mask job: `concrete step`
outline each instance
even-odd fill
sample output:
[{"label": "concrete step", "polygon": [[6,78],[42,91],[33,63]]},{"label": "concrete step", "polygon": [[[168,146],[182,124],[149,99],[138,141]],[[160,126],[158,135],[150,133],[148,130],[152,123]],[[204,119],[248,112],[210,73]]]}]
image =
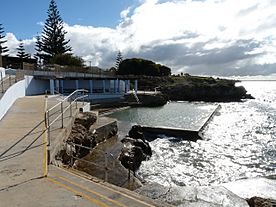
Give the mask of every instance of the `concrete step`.
[{"label": "concrete step", "polygon": [[139,207],[162,206],[170,206],[163,203],[158,203],[151,199],[140,195],[134,192],[123,189],[93,178],[92,179],[80,173],[76,173],[76,171],[74,171],[54,166],[50,166],[48,179],[54,183],[55,183],[61,187],[67,188],[71,191],[76,193],[80,196],[100,206],[120,206],[125,207],[129,206],[134,207]]}]

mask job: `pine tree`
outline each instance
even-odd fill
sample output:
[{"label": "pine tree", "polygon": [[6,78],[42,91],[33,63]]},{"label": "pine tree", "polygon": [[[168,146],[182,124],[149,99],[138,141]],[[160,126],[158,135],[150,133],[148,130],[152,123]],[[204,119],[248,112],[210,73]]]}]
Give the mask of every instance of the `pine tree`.
[{"label": "pine tree", "polygon": [[[39,35],[37,35],[36,38],[35,48],[36,52],[34,55],[34,56],[37,61],[37,65],[38,63],[39,68],[41,68],[43,64],[43,59],[45,59],[42,49],[42,43]],[[50,58],[45,58],[48,59]]]},{"label": "pine tree", "polygon": [[24,59],[29,58],[29,53],[28,55],[25,51],[24,45],[21,39],[20,42],[20,43],[17,49],[17,57],[21,58],[19,59]]},{"label": "pine tree", "polygon": [[120,63],[123,61],[123,58],[120,50],[117,55],[115,66],[115,69],[118,70],[119,68]]},{"label": "pine tree", "polygon": [[6,36],[3,35],[4,31],[4,26],[3,28],[2,24],[0,24],[0,55],[5,55],[5,53],[7,53],[9,51],[7,47],[8,46],[4,46],[2,45],[8,41],[3,39],[5,38],[4,37]]},{"label": "pine tree", "polygon": [[44,58],[46,57],[45,55],[47,55],[51,58],[52,58],[56,55],[60,54],[64,54],[71,51],[72,49],[68,44],[70,40],[65,40],[65,36],[66,32],[64,29],[63,21],[61,17],[60,16],[55,0],[51,0],[47,14],[48,14],[48,18],[46,19],[44,28],[42,34],[42,35],[38,44],[42,44],[39,47],[44,54]]}]

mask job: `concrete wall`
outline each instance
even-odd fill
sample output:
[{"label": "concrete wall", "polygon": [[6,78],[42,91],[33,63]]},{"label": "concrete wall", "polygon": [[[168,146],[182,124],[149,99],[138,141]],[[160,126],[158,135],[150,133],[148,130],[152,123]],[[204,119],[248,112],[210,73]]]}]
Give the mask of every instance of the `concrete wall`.
[{"label": "concrete wall", "polygon": [[24,87],[26,91],[26,95],[28,96],[35,95],[45,94],[46,89],[47,90],[49,91],[50,86],[49,85],[49,80],[38,80],[33,78],[35,77],[31,76],[25,76],[25,87]]},{"label": "concrete wall", "polygon": [[26,96],[25,95],[25,80],[21,80],[13,85],[8,89],[0,100],[0,120],[1,120],[12,105],[18,98]]},{"label": "concrete wall", "polygon": [[[0,73],[2,74],[2,78],[4,78],[6,73],[5,74],[5,69],[2,67],[0,67]],[[0,77],[1,77],[1,76],[0,75]]]},{"label": "concrete wall", "polygon": [[8,75],[16,75],[16,69],[11,69],[9,68],[5,70],[5,73]]}]

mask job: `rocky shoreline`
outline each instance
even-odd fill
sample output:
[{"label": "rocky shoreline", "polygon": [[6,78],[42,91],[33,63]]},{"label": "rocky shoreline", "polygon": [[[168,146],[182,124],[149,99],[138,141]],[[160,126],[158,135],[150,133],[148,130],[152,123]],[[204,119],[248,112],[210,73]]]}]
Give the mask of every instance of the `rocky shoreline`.
[{"label": "rocky shoreline", "polygon": [[252,99],[253,97],[247,93],[246,89],[242,86],[238,87],[234,85],[239,81],[227,79],[214,78],[210,77],[192,76],[187,74],[183,76],[156,77],[148,77],[144,76],[139,78],[138,79],[140,90],[149,90],[157,89],[163,96],[166,100],[175,101],[194,101],[217,102],[223,102],[240,101],[244,99]]},{"label": "rocky shoreline", "polygon": [[[135,176],[135,172],[139,167],[142,161],[150,159],[151,153],[150,147],[144,136],[139,129],[139,127],[134,127],[123,140],[118,140],[116,135],[118,131],[117,124],[104,128],[105,133],[97,133],[94,126],[97,122],[97,118],[95,114],[86,112],[87,113],[80,113],[76,119],[71,134],[56,158],[65,165],[87,173],[100,179],[105,179],[105,175],[106,169],[101,166],[105,161],[104,157],[102,152],[109,152],[110,149],[115,147],[120,156],[112,157],[108,159],[109,165],[114,167],[108,169],[108,182],[118,186],[134,190],[142,195],[177,206],[240,206],[260,207],[265,205],[270,206],[275,206],[275,197],[256,193],[243,195],[233,189],[227,185],[215,186],[200,186],[196,187],[190,186],[179,187],[171,186],[164,186],[154,183],[144,183]],[[261,187],[259,186],[255,187],[262,191],[262,185],[267,189],[273,189],[271,195],[276,192],[276,180],[273,178],[265,178]],[[84,159],[84,161],[71,158],[72,153],[68,152],[68,147],[67,143],[72,143],[77,144],[73,150],[73,157]],[[100,166],[91,167],[91,165],[86,163],[85,160],[94,162]],[[238,184],[241,186],[248,186],[249,179],[247,182]],[[78,147],[79,144],[88,148],[84,148]],[[90,148],[96,149],[91,151]],[[255,181],[258,183],[261,181]]]}]

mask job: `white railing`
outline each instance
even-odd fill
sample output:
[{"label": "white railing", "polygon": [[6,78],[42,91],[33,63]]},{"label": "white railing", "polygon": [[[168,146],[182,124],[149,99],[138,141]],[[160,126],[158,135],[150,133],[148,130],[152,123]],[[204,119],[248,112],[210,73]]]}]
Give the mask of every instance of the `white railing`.
[{"label": "white railing", "polygon": [[[83,101],[83,106],[84,104],[84,98],[85,98],[89,95],[85,95],[88,91],[84,89],[79,89],[77,90],[76,90],[72,93],[66,97],[61,101],[55,105],[45,112],[45,117],[44,121],[45,123],[45,127],[47,131],[48,143],[47,145],[50,146],[50,138],[51,126],[57,122],[59,119],[61,122],[60,128],[64,128],[64,113],[68,110],[70,110],[70,117],[72,117],[72,110],[74,103],[77,110],[77,101],[82,99]],[[65,102],[66,102],[70,103],[66,106]],[[51,117],[55,117],[54,118],[51,122]],[[74,99],[74,96],[78,96],[76,97]],[[81,93],[81,95],[78,94]]]}]

